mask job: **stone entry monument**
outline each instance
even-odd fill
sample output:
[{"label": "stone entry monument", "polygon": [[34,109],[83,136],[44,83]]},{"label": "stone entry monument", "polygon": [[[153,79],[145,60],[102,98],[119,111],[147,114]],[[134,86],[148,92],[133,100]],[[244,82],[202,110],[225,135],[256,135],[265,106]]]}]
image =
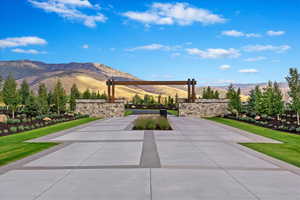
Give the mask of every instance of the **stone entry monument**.
[{"label": "stone entry monument", "polygon": [[83,114],[87,114],[93,117],[108,118],[120,117],[124,116],[125,109],[125,105],[124,101],[118,100],[112,103],[102,99],[80,99],[76,100],[76,112],[79,113]]},{"label": "stone entry monument", "polygon": [[195,79],[189,79],[186,81],[116,81],[112,79],[108,79],[106,83],[108,88],[108,100],[96,99],[82,99],[76,100],[76,112],[89,115],[93,117],[110,118],[116,117],[120,117],[124,116],[125,110],[125,102],[122,100],[115,99],[115,86],[118,85],[186,85],[188,90],[186,99],[181,99],[178,103],[179,112],[179,116],[189,117],[187,116],[196,117],[208,117],[221,116],[227,114],[228,103],[228,99],[197,99],[195,89],[196,83],[197,83]]},{"label": "stone entry monument", "polygon": [[227,99],[196,99],[195,102],[191,103],[181,102],[178,103],[179,112],[179,116],[186,117],[210,117],[223,116],[228,113],[228,104],[229,100]]}]

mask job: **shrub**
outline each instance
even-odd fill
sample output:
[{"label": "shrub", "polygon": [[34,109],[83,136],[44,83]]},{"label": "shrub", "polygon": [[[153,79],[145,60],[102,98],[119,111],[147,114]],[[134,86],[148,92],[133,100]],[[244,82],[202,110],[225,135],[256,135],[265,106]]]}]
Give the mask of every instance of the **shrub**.
[{"label": "shrub", "polygon": [[24,131],[24,126],[20,125],[22,126],[18,126],[18,130],[20,131]]},{"label": "shrub", "polygon": [[18,119],[8,119],[7,122],[7,124],[16,124],[20,123],[20,120]]},{"label": "shrub", "polygon": [[171,128],[169,123],[167,119],[162,117],[154,117],[150,116],[152,117],[139,117],[139,118],[135,120],[133,129],[136,130],[170,130]]},{"label": "shrub", "polygon": [[299,132],[300,132],[300,127],[296,128],[296,131]]},{"label": "shrub", "polygon": [[148,130],[152,130],[156,129],[156,120],[153,118],[151,118],[147,121],[146,126],[147,131]]},{"label": "shrub", "polygon": [[162,117],[159,117],[157,120],[157,125],[159,129],[164,130],[170,130],[171,128],[169,123],[166,118]]},{"label": "shrub", "polygon": [[6,128],[5,130],[4,128],[3,133],[7,134],[9,132]]},{"label": "shrub", "polygon": [[29,122],[30,119],[24,118],[20,120],[22,121],[21,122],[25,123]]},{"label": "shrub", "polygon": [[17,128],[15,127],[11,127],[9,128],[10,132],[14,133],[17,132]]}]

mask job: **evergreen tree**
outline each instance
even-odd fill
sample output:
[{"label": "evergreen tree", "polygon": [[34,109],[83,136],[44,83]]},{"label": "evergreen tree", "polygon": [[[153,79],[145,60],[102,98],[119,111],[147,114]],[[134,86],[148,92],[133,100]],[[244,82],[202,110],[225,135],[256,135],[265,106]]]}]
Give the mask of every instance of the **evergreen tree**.
[{"label": "evergreen tree", "polygon": [[107,100],[107,98],[108,98],[106,93],[105,92],[101,95],[101,99],[103,99]]},{"label": "evergreen tree", "polygon": [[98,99],[102,99],[102,95],[100,93],[98,89],[96,98]]},{"label": "evergreen tree", "polygon": [[297,68],[290,68],[289,71],[289,76],[286,77],[287,83],[288,81],[289,90],[288,95],[289,93],[290,101],[290,106],[293,111],[296,112],[297,116],[297,124],[300,125],[299,115],[300,111],[300,76],[298,72]]},{"label": "evergreen tree", "polygon": [[219,99],[219,92],[216,90],[215,89],[214,95],[214,99]]},{"label": "evergreen tree", "polygon": [[209,85],[208,87],[203,89],[202,98],[205,99],[219,99],[219,92],[217,90],[215,91],[212,89],[211,88]]},{"label": "evergreen tree", "polygon": [[274,85],[271,81],[269,81],[267,87],[262,90],[264,91],[260,94],[260,98],[257,94],[255,105],[256,110],[261,114],[265,114],[271,116],[277,116],[277,119],[279,119],[279,115],[282,114],[284,107],[284,103],[282,98],[282,94],[280,90],[279,86],[275,81]]},{"label": "evergreen tree", "polygon": [[178,94],[176,92],[175,99],[175,103],[178,103],[178,98],[179,100]]},{"label": "evergreen tree", "polygon": [[4,83],[3,90],[3,100],[6,105],[11,109],[12,113],[12,118],[16,117],[15,116],[15,113],[16,109],[20,103],[20,98],[19,94],[17,90],[17,84],[13,76],[10,74],[7,78]]},{"label": "evergreen tree", "polygon": [[92,90],[91,97],[89,98],[93,99],[97,99],[97,93],[93,91]]},{"label": "evergreen tree", "polygon": [[2,88],[3,78],[0,74],[0,91]]},{"label": "evergreen tree", "polygon": [[25,105],[26,102],[30,95],[30,87],[26,80],[23,80],[23,82],[21,84],[19,92],[21,104],[24,105]]},{"label": "evergreen tree", "polygon": [[35,97],[34,93],[32,90],[29,94],[29,95],[26,99],[25,105],[23,111],[27,116],[32,116],[30,117],[37,116],[40,112],[39,107],[37,99],[37,97]]},{"label": "evergreen tree", "polygon": [[43,82],[41,85],[40,83],[38,90],[37,103],[39,108],[39,112],[42,114],[45,114],[49,112],[49,108],[48,95],[46,86]]},{"label": "evergreen tree", "polygon": [[[81,95],[79,90],[78,89],[76,84],[73,84],[72,88],[71,86],[70,97],[70,102],[69,100],[70,105],[70,109],[71,111],[75,111],[76,107],[76,99],[79,99]],[[99,92],[98,93],[99,95]]]},{"label": "evergreen tree", "polygon": [[226,96],[229,99],[229,103],[228,108],[231,113],[235,113],[236,115],[236,117],[238,117],[242,110],[242,107],[240,95],[241,92],[239,87],[237,91],[234,89],[232,84],[229,85],[228,90]]},{"label": "evergreen tree", "polygon": [[82,97],[84,99],[91,99],[91,94],[89,89],[86,89],[83,94]]},{"label": "evergreen tree", "polygon": [[146,105],[150,105],[150,96],[147,94],[144,95],[143,103]]},{"label": "evergreen tree", "polygon": [[139,95],[135,94],[132,99],[132,103],[136,105],[142,104],[142,100],[143,101],[141,97]]},{"label": "evergreen tree", "polygon": [[161,99],[162,101],[162,97],[160,93],[158,96],[158,104],[162,105],[160,104],[162,104]]},{"label": "evergreen tree", "polygon": [[64,89],[60,81],[57,81],[57,82],[53,91],[53,97],[54,108],[58,114],[62,114],[60,113],[66,110],[67,97]]},{"label": "evergreen tree", "polygon": [[248,113],[249,112],[253,112],[257,114],[261,113],[261,103],[262,93],[259,86],[257,85],[256,84],[255,88],[250,91],[249,98],[247,102]]},{"label": "evergreen tree", "polygon": [[2,90],[3,78],[0,74],[0,101],[1,103],[3,101]]}]

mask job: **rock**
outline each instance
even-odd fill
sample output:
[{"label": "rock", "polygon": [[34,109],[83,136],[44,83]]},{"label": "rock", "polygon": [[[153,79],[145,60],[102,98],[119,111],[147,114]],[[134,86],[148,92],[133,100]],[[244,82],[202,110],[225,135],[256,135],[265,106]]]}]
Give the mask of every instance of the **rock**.
[{"label": "rock", "polygon": [[46,117],[42,119],[44,120],[42,121],[51,121],[52,119],[48,117]]},{"label": "rock", "polygon": [[255,115],[255,120],[260,120],[261,118],[261,117],[257,115],[256,117]]},{"label": "rock", "polygon": [[246,118],[247,116],[248,115],[244,114],[243,113],[242,118]]},{"label": "rock", "polygon": [[8,118],[6,115],[2,114],[0,114],[0,122],[5,123],[7,122]]},{"label": "rock", "polygon": [[196,99],[196,103],[179,103],[179,116],[201,117],[213,117],[220,116],[228,114],[228,100],[226,99]]}]

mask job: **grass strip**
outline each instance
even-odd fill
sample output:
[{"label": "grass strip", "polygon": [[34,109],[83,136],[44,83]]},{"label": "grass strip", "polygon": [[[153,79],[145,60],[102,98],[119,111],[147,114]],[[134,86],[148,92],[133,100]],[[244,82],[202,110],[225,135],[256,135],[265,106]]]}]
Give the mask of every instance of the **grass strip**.
[{"label": "grass strip", "polygon": [[242,145],[275,158],[279,159],[286,162],[296,166],[300,168],[300,135],[293,134],[267,128],[262,127],[239,121],[230,119],[216,117],[214,118],[209,118],[209,120],[233,127],[252,133],[269,138],[283,142],[283,144],[265,143],[239,143]]},{"label": "grass strip", "polygon": [[27,140],[33,139],[44,136],[49,134],[68,129],[74,127],[96,120],[98,118],[85,118],[62,123],[57,124],[41,128],[16,134],[0,137],[0,166],[25,157],[41,151],[54,146],[58,144],[58,143],[44,142],[38,143],[24,142]]}]

